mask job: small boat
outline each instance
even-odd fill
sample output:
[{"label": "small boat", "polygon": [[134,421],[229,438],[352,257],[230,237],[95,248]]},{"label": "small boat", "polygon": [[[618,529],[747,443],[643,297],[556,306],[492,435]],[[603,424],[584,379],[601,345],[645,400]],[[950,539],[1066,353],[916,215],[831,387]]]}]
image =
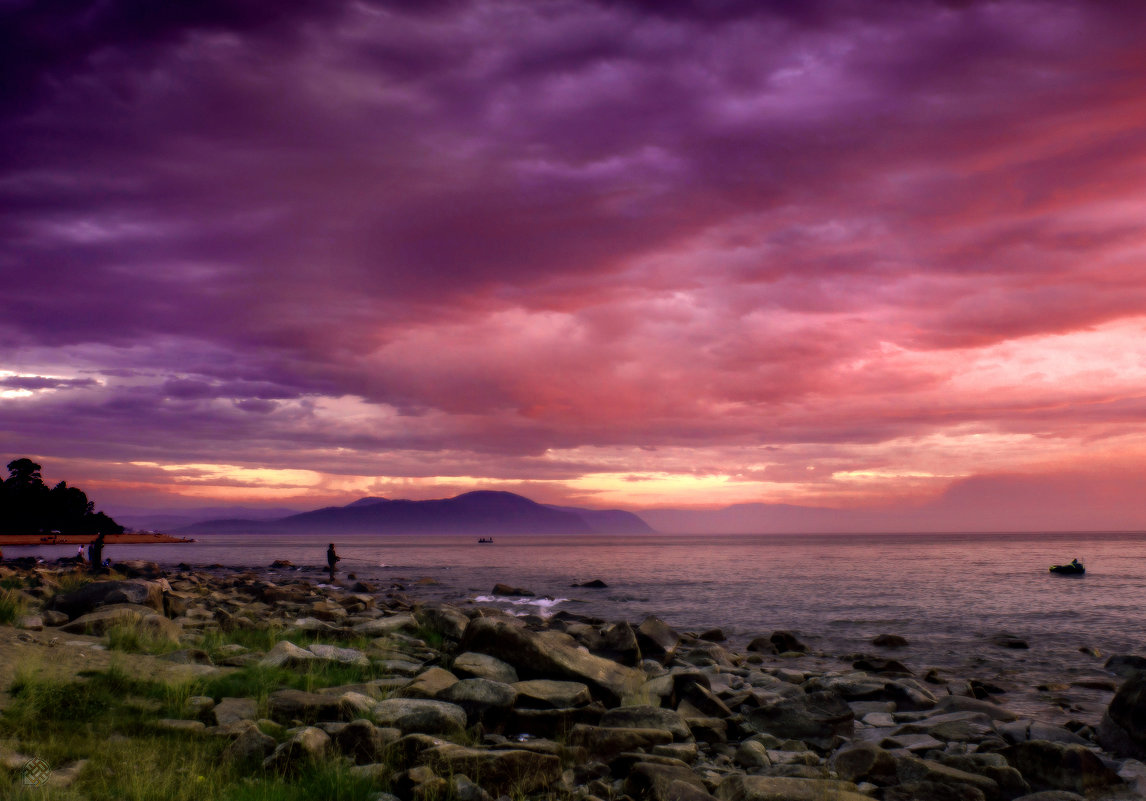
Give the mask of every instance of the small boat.
[{"label": "small boat", "polygon": [[1070,563],[1062,565],[1053,565],[1048,569],[1052,573],[1063,575],[1085,575],[1085,566],[1076,559],[1073,559]]},{"label": "small boat", "polygon": [[487,538],[479,538],[477,542],[480,544],[492,544],[494,541],[492,537]]}]

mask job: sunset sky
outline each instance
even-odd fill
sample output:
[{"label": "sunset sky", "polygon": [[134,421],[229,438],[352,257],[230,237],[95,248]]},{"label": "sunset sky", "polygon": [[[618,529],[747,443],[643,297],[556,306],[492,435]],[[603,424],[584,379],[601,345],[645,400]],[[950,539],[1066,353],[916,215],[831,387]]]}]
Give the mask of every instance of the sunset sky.
[{"label": "sunset sky", "polygon": [[369,495],[431,499],[477,488],[514,490],[540,501],[620,508],[708,508],[754,501],[865,510],[936,509],[933,526],[996,528],[1093,522],[1092,528],[1146,528],[1146,3],[1067,0],[780,0],[504,0],[203,0],[197,2],[14,0],[0,5],[0,456],[36,458],[50,483],[67,478],[108,510],[234,505],[308,508]]}]

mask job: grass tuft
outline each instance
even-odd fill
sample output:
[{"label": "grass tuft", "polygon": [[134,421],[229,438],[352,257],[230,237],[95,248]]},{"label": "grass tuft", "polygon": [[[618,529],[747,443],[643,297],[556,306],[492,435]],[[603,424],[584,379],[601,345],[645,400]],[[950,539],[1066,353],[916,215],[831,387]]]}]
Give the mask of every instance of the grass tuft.
[{"label": "grass tuft", "polygon": [[149,624],[145,618],[116,624],[107,630],[106,635],[110,649],[129,653],[162,654],[177,650],[181,646],[167,637],[158,635],[154,626]]},{"label": "grass tuft", "polygon": [[27,606],[22,595],[13,589],[1,589],[0,594],[0,624],[11,625],[27,613]]}]

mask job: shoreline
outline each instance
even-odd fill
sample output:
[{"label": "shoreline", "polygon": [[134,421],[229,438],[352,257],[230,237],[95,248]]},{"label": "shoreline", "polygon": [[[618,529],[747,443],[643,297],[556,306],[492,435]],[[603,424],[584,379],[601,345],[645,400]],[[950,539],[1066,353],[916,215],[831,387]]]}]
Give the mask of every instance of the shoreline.
[{"label": "shoreline", "polygon": [[[226,745],[227,766],[238,751],[252,747],[258,759],[227,768],[226,781],[297,775],[301,764],[337,765],[404,801],[444,792],[459,773],[496,795],[580,801],[628,796],[635,801],[771,798],[778,785],[797,796],[856,801],[917,801],[944,796],[1011,801],[1039,788],[1084,793],[1093,799],[1130,799],[1146,788],[1146,766],[1100,747],[1106,720],[1094,709],[1062,726],[1023,717],[1007,707],[1007,697],[971,677],[925,673],[901,650],[848,654],[814,653],[790,631],[764,632],[745,647],[727,642],[722,631],[677,632],[661,620],[609,621],[564,610],[550,616],[514,615],[473,598],[427,599],[435,585],[413,576],[371,584],[350,579],[346,570],[330,585],[319,568],[191,566],[166,567],[131,559],[90,583],[65,561],[28,567],[0,566],[0,580],[25,582],[27,604],[42,610],[17,622],[30,648],[125,648],[124,625],[138,630],[131,649],[152,642],[159,665],[182,662],[195,683],[195,708],[165,709],[153,727]],[[246,674],[275,677],[279,688],[248,698],[234,698],[236,680]],[[61,642],[55,633],[101,637]],[[678,781],[691,788],[667,792]]]},{"label": "shoreline", "polygon": [[[94,541],[96,535],[84,534],[29,535],[8,535],[0,534],[0,550],[5,546],[24,547],[70,545],[87,545]],[[187,543],[194,543],[196,539],[177,537],[172,535],[155,532],[126,532],[122,534],[105,535],[105,545]]]}]

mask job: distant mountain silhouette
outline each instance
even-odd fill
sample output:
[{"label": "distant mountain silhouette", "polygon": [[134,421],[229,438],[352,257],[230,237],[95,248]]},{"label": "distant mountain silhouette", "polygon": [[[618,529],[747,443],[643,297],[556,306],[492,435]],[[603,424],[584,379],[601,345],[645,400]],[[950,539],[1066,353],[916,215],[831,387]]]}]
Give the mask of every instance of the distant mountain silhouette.
[{"label": "distant mountain silhouette", "polygon": [[203,521],[180,530],[189,533],[280,533],[287,532],[310,533],[323,536],[349,533],[438,534],[467,534],[487,536],[516,533],[551,534],[652,532],[651,528],[634,514],[618,510],[594,510],[543,505],[514,493],[495,491],[475,491],[447,499],[419,501],[371,497],[359,499],[345,506],[328,507],[271,520],[225,519]]}]

